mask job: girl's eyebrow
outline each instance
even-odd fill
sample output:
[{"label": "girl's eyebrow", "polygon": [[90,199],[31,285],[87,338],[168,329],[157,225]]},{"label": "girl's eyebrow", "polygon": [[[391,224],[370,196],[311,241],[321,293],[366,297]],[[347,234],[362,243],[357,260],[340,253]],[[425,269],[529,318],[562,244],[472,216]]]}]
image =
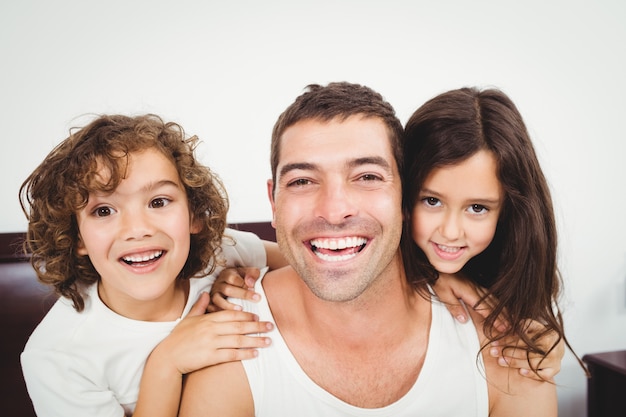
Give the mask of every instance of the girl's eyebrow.
[{"label": "girl's eyebrow", "polygon": [[[501,200],[497,198],[493,199],[489,198],[469,198],[465,200],[473,204],[490,205],[497,205],[501,204]],[[421,196],[425,195],[432,196],[438,198],[444,197],[443,195],[433,190],[426,188],[422,188],[418,194]]]}]

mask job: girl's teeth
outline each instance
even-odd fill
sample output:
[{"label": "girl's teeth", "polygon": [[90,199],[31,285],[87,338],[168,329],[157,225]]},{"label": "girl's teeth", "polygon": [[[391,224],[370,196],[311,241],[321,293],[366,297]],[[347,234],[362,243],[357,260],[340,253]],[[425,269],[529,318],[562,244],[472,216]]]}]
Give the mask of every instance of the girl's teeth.
[{"label": "girl's teeth", "polygon": [[122,258],[125,262],[130,263],[146,262],[153,259],[160,257],[162,255],[163,251],[156,251],[149,254],[146,254],[142,256],[126,256]]}]

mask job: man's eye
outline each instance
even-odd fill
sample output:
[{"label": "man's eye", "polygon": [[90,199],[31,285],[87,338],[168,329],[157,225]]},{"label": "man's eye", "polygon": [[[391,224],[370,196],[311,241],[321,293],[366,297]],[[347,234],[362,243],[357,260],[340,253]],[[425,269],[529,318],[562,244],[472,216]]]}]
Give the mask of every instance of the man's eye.
[{"label": "man's eye", "polygon": [[149,206],[152,208],[160,208],[164,207],[169,204],[170,200],[166,198],[156,198],[151,201]]},{"label": "man's eye", "polygon": [[299,187],[307,185],[311,183],[311,181],[306,179],[300,178],[298,179],[296,179],[288,183],[288,186],[294,186]]},{"label": "man's eye", "polygon": [[380,176],[373,174],[365,174],[360,177],[360,180],[365,181],[378,181],[382,179]]}]

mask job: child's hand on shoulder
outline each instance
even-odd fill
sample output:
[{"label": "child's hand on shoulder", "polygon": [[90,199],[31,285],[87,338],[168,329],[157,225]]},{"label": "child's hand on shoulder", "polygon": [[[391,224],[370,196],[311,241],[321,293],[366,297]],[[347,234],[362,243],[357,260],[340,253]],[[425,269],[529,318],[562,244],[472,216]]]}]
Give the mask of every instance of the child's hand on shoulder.
[{"label": "child's hand on shoulder", "polygon": [[260,295],[253,290],[255,284],[260,275],[260,269],[251,267],[241,267],[237,268],[226,268],[220,273],[211,287],[210,296],[210,303],[206,310],[209,312],[214,312],[222,310],[241,310],[241,306],[231,303],[227,299],[228,297],[247,300],[257,302],[260,300]]},{"label": "child's hand on shoulder", "polygon": [[265,333],[273,329],[273,324],[269,322],[261,322],[255,314],[236,310],[226,310],[205,314],[209,301],[209,293],[202,293],[190,312],[154,350],[151,355],[152,361],[157,360],[164,366],[170,367],[170,372],[175,371],[183,375],[208,366],[220,363],[255,358],[258,354],[257,348],[268,347],[272,341],[269,337],[253,336],[258,333]]}]

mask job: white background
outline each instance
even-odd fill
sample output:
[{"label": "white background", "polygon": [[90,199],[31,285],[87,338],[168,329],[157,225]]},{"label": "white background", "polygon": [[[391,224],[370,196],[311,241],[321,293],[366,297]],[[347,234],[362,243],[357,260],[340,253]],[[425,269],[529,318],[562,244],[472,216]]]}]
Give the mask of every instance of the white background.
[{"label": "white background", "polygon": [[[278,115],[309,84],[344,80],[366,84],[383,94],[395,107],[403,123],[422,102],[443,91],[467,85],[498,86],[511,96],[524,116],[552,188],[560,231],[560,265],[565,279],[564,306],[567,333],[578,354],[626,349],[626,240],[625,236],[626,145],[623,120],[626,116],[626,5],[621,1],[400,1],[231,1],[151,1],[23,0],[0,3],[0,117],[2,133],[0,192],[3,197],[0,220],[0,232],[25,231],[26,224],[17,200],[18,186],[54,146],[66,137],[70,127],[83,125],[91,113],[155,113],[182,124],[188,133],[201,136],[200,158],[223,177],[231,198],[230,222],[266,221],[271,218],[264,185],[270,175],[268,158],[271,127]],[[569,353],[558,378],[561,416],[585,416],[586,379]]]}]

